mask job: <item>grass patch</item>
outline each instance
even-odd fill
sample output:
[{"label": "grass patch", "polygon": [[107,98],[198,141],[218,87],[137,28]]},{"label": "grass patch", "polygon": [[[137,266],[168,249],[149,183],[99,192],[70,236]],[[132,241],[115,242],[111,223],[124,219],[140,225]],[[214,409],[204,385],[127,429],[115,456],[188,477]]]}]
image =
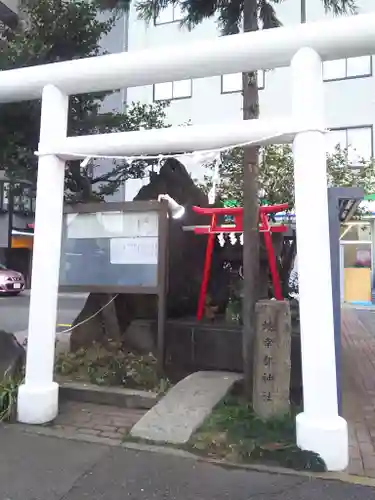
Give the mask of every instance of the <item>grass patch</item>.
[{"label": "grass patch", "polygon": [[251,406],[239,396],[230,395],[226,398],[216,407],[200,429],[193,435],[189,443],[189,448],[195,452],[213,457],[241,463],[260,463],[269,465],[285,467],[297,470],[305,470],[317,472],[326,471],[325,463],[317,453],[300,450],[295,443],[295,414],[292,413],[279,418],[273,418],[266,421],[262,420],[256,416]]},{"label": "grass patch", "polygon": [[14,419],[16,414],[17,400],[18,389],[20,384],[22,383],[22,377],[5,377],[0,383],[0,422],[6,422],[10,421]]},{"label": "grass patch", "polygon": [[91,348],[81,349],[73,353],[62,353],[57,356],[55,363],[55,371],[60,381],[88,382],[94,384],[104,386],[115,386],[127,388],[154,391],[160,394],[167,392],[171,385],[170,381],[166,378],[160,379],[157,374],[157,360],[152,354],[140,355],[127,351],[123,350],[121,344],[110,342],[104,347],[103,345],[94,343]]}]

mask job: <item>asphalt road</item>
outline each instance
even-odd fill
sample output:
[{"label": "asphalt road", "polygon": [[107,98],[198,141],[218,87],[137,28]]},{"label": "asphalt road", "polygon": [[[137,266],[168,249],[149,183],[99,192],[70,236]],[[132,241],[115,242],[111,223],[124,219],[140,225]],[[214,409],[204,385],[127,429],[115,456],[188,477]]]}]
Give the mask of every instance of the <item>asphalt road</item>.
[{"label": "asphalt road", "polygon": [[[26,330],[28,325],[29,303],[29,293],[26,292],[16,297],[8,297],[0,296],[0,329],[11,332],[18,332]],[[67,294],[60,294],[58,305],[58,312],[57,329],[63,329],[65,325],[70,325],[82,308],[85,302],[85,296],[81,295]]]},{"label": "asphalt road", "polygon": [[18,426],[0,427],[0,500],[126,500],[340,500],[375,500],[375,488],[298,476],[270,474],[253,471],[239,470],[201,462],[193,459],[147,451],[137,451],[116,447],[108,447],[100,445],[23,433]]}]

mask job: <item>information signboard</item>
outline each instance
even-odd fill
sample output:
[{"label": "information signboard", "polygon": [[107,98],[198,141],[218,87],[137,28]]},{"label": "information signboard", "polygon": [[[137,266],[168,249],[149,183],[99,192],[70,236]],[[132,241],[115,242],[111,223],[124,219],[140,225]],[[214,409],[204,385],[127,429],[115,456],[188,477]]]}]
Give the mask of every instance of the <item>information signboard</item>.
[{"label": "information signboard", "polygon": [[166,260],[167,208],[165,203],[156,202],[140,202],[84,204],[67,207],[64,218],[60,275],[60,288],[64,291],[76,291],[108,293],[157,293],[160,282],[164,280]]},{"label": "information signboard", "polygon": [[166,313],[167,273],[167,261],[168,204],[164,201],[132,201],[134,202],[83,204],[65,207],[61,251],[60,278],[60,290],[74,292],[150,294],[158,296],[158,327],[157,354],[159,369],[163,368],[165,355],[164,340]]}]

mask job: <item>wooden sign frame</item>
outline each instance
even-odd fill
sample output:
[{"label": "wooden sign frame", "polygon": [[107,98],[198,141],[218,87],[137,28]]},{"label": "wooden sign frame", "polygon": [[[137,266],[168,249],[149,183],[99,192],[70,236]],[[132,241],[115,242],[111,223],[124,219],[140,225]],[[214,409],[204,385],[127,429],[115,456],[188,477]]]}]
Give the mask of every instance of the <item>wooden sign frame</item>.
[{"label": "wooden sign frame", "polygon": [[142,294],[157,295],[158,299],[158,315],[157,354],[159,371],[163,370],[165,355],[165,341],[166,303],[168,284],[168,230],[169,226],[168,217],[168,202],[164,201],[144,201],[97,203],[93,203],[69,205],[64,207],[64,216],[68,214],[89,214],[119,212],[131,212],[135,213],[146,212],[156,212],[158,215],[158,251],[157,274],[157,286],[95,285],[90,284],[84,285],[59,285],[59,291],[64,292],[82,292],[115,294],[119,293],[128,294]]}]

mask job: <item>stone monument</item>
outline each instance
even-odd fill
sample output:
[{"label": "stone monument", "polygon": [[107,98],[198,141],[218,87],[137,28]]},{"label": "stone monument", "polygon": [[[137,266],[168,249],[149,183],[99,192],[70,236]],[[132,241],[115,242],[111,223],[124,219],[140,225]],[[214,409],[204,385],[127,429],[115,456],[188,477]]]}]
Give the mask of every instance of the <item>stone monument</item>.
[{"label": "stone monument", "polygon": [[260,418],[267,419],[288,413],[290,406],[289,396],[291,361],[291,319],[289,303],[287,301],[263,300],[256,303],[256,333],[254,359],[253,409]]}]

